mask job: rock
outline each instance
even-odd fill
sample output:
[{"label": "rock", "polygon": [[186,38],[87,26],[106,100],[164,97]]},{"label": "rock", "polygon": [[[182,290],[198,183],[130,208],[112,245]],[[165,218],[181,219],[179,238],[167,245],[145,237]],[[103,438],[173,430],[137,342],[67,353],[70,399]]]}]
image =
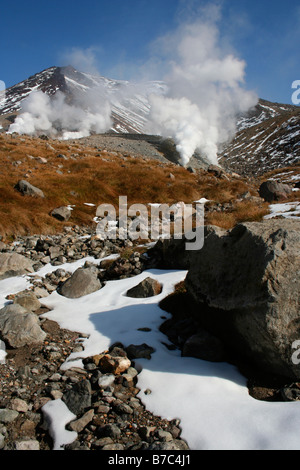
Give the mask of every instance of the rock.
[{"label": "rock", "polygon": [[34,272],[33,266],[31,261],[27,258],[17,253],[0,253],[0,279],[4,279],[9,277],[18,276]]},{"label": "rock", "polygon": [[61,206],[61,207],[56,208],[51,212],[51,216],[57,219],[57,220],[65,222],[69,220],[71,216],[71,209],[65,206]]},{"label": "rock", "polygon": [[99,362],[99,367],[102,373],[111,373],[115,375],[121,374],[127,370],[131,365],[131,361],[126,357],[117,357],[119,356],[112,357],[112,356],[107,354],[107,355],[102,356],[102,357]]},{"label": "rock", "polygon": [[259,189],[259,193],[260,197],[264,199],[266,202],[270,202],[283,200],[287,198],[292,192],[292,190],[289,185],[270,180],[262,183]]},{"label": "rock", "polygon": [[114,443],[112,444],[108,444],[104,446],[103,446],[101,450],[108,451],[122,451],[124,450],[124,446],[122,444],[118,443]]},{"label": "rock", "polygon": [[243,358],[257,371],[291,379],[300,378],[299,366],[292,361],[292,343],[300,338],[299,320],[300,270],[300,221],[284,219],[240,224],[229,232],[212,227],[206,227],[206,234],[203,249],[194,253],[185,283],[187,291],[198,304],[198,318],[202,325],[223,341],[230,349],[235,351],[236,357]]},{"label": "rock", "polygon": [[11,409],[20,412],[25,413],[27,412],[29,408],[27,403],[23,400],[19,398],[16,398],[12,400],[11,405]]},{"label": "rock", "polygon": [[85,412],[86,408],[91,407],[91,385],[89,381],[85,379],[74,384],[71,390],[68,391],[63,395],[62,400],[67,406],[70,411],[77,416]]},{"label": "rock", "polygon": [[40,308],[41,304],[34,293],[33,292],[28,290],[17,294],[16,295],[14,299],[14,304],[16,304],[20,305],[28,311],[34,312]]},{"label": "rock", "polygon": [[144,343],[140,345],[132,345],[134,344],[129,345],[126,349],[127,354],[130,359],[142,358],[151,359],[151,354],[156,351],[151,347]]},{"label": "rock", "polygon": [[0,423],[10,423],[14,421],[19,415],[18,411],[14,410],[6,409],[0,409]]},{"label": "rock", "polygon": [[120,400],[116,399],[112,404],[112,407],[115,412],[120,415],[124,414],[128,414],[129,415],[133,414],[133,410],[128,404],[124,403]]},{"label": "rock", "polygon": [[187,357],[193,357],[212,362],[224,362],[226,359],[226,355],[225,350],[223,344],[219,339],[212,335],[208,332],[202,328],[201,332],[198,331],[195,335],[191,336],[184,344],[182,352],[182,356]]},{"label": "rock", "polygon": [[90,294],[98,290],[102,287],[100,282],[97,276],[97,273],[94,268],[78,268],[73,274],[70,278],[66,280],[58,290],[59,294],[60,294],[68,298],[79,298],[86,295]]},{"label": "rock", "polygon": [[101,376],[98,380],[98,386],[103,389],[108,387],[112,385],[113,384],[115,380],[115,376],[111,374]]},{"label": "rock", "polygon": [[36,451],[40,450],[40,445],[38,441],[36,440],[22,440],[24,441],[20,441],[16,442],[15,446],[17,451]]},{"label": "rock", "polygon": [[0,330],[2,338],[11,348],[18,348],[30,344],[43,342],[47,336],[45,332],[40,328],[38,316],[33,313],[29,313],[21,306],[17,304],[11,304],[0,310]]},{"label": "rock", "polygon": [[149,450],[153,451],[156,450],[168,450],[166,451],[173,450],[179,450],[177,451],[189,450],[189,448],[186,442],[182,440],[174,439],[174,440],[166,442],[154,442],[154,443],[150,445]]},{"label": "rock", "polygon": [[121,431],[119,427],[115,424],[106,424],[106,425],[99,427],[97,431],[97,435],[100,437],[109,437],[112,439],[116,439],[120,437],[121,435]]},{"label": "rock", "polygon": [[94,415],[94,410],[92,409],[90,410],[88,410],[82,417],[77,420],[70,423],[69,428],[73,431],[77,432],[78,433],[82,431],[92,420]]},{"label": "rock", "polygon": [[60,246],[51,246],[49,249],[49,254],[50,260],[52,260],[59,257],[62,253],[62,250]]},{"label": "rock", "polygon": [[173,437],[171,433],[163,430],[161,429],[160,428],[157,432],[157,436],[160,441],[165,442],[169,442],[173,440]]},{"label": "rock", "polygon": [[150,258],[155,260],[155,263],[158,268],[165,269],[178,269],[187,270],[190,265],[190,259],[193,255],[194,251],[187,251],[185,248],[186,241],[184,237],[181,239],[176,239],[172,238],[168,239],[161,239],[157,241],[153,248],[149,249],[148,253]]},{"label": "rock", "polygon": [[45,197],[43,191],[40,189],[34,186],[27,181],[25,180],[21,180],[15,185],[15,189],[19,191],[22,195],[27,195],[33,197],[39,197],[43,198]]},{"label": "rock", "polygon": [[155,296],[160,294],[162,290],[162,287],[160,283],[156,280],[149,277],[148,277],[136,286],[132,288],[127,291],[127,295],[128,297],[139,298],[145,298]]}]

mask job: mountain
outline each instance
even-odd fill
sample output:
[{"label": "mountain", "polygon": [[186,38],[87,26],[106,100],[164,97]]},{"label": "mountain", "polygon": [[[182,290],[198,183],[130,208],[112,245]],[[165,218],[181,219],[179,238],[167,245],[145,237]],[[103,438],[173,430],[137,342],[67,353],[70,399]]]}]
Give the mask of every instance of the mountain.
[{"label": "mountain", "polygon": [[[30,77],[22,82],[7,89],[5,95],[0,98],[0,130],[6,131],[21,111],[23,100],[28,97],[35,91],[42,91],[52,98],[59,91],[63,94],[67,103],[82,106],[88,96],[93,100],[93,90],[97,90],[98,95],[102,93],[104,98],[108,98],[111,104],[111,111],[112,124],[109,132],[116,134],[123,134],[134,139],[141,138],[145,131],[150,110],[149,97],[150,93],[163,94],[167,86],[161,81],[146,82],[143,86],[126,81],[116,80],[77,71],[71,66],[65,67],[52,67]],[[274,169],[297,164],[300,158],[300,107],[285,104],[273,103],[260,99],[255,107],[246,114],[237,118],[237,132],[234,138],[219,150],[219,163],[229,170],[245,175],[252,175],[261,174]],[[202,164],[200,155],[195,155],[190,164],[197,166]]]},{"label": "mountain", "polygon": [[122,133],[142,133],[150,109],[147,97],[150,93],[162,93],[165,87],[164,83],[159,81],[147,82],[142,87],[127,81],[113,80],[100,76],[79,72],[71,66],[65,67],[52,67],[45,70],[30,77],[22,82],[7,89],[4,97],[0,98],[0,116],[8,118],[7,122],[2,121],[3,128],[7,128],[14,118],[21,110],[23,100],[28,97],[35,91],[41,91],[50,96],[54,96],[59,90],[65,95],[67,104],[84,103],[89,92],[96,90],[109,98],[112,108],[112,116],[113,124],[111,128],[111,132]]},{"label": "mountain", "polygon": [[255,175],[262,174],[275,169],[297,164],[300,159],[300,108],[296,106],[273,103],[261,99],[255,108],[248,115],[240,117],[237,123],[238,132],[232,141],[225,145],[219,154],[219,163],[232,170],[245,175]]}]

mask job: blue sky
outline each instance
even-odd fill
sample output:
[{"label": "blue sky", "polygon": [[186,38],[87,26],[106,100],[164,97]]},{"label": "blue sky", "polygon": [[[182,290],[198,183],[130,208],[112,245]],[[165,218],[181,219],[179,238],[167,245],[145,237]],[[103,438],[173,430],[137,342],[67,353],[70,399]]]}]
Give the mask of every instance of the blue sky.
[{"label": "blue sky", "polygon": [[[181,23],[193,21],[200,15],[200,7],[213,2],[198,0],[86,0],[85,2],[76,0],[54,0],[50,2],[14,0],[14,2],[2,4],[0,35],[1,42],[0,65],[0,79],[9,87],[38,72],[53,65],[68,65],[72,59],[78,68],[86,66],[99,71],[102,75],[118,79],[134,79],[144,65],[155,61],[155,46],[157,38],[176,30]],[[260,97],[273,101],[291,103],[292,90],[291,85],[294,80],[300,80],[299,52],[300,36],[300,0],[215,0],[219,4],[221,15],[219,21],[220,34],[223,44],[228,43],[236,56],[246,62],[246,87],[255,90]],[[158,76],[150,78],[163,78]]]}]

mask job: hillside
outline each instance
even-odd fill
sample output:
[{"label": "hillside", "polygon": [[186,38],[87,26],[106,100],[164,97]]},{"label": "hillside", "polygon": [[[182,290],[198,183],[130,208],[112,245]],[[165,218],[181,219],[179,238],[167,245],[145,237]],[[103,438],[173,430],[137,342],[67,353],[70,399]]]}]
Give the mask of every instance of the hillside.
[{"label": "hillside", "polygon": [[[66,103],[81,109],[85,108],[97,113],[100,107],[105,105],[106,101],[110,103],[111,110],[110,116],[106,116],[107,122],[101,123],[106,132],[139,141],[151,142],[165,157],[173,162],[178,162],[174,142],[167,140],[163,147],[159,137],[145,135],[148,129],[150,108],[149,97],[152,93],[157,94],[164,94],[167,86],[162,82],[133,83],[126,81],[115,80],[100,76],[79,72],[71,66],[65,67],[52,67],[36,74],[23,81],[7,89],[5,94],[0,100],[0,132],[7,131],[21,111],[25,99],[31,96],[34,91],[41,91],[53,99],[59,91],[65,98]],[[265,172],[295,164],[299,161],[300,153],[299,139],[300,131],[300,108],[292,105],[275,103],[260,99],[255,107],[249,111],[246,115],[238,116],[236,123],[237,132],[235,138],[219,149],[219,163],[226,169],[247,176],[261,175]],[[199,152],[195,153],[189,164],[193,168],[207,168],[208,163]]]},{"label": "hillside", "polygon": [[[293,187],[297,183],[300,171],[298,166],[277,173],[251,179],[242,177],[235,173],[216,171],[212,168],[189,171],[177,164],[171,162],[151,144],[134,140],[102,136],[98,136],[98,145],[95,145],[95,137],[65,142],[57,140],[2,134],[0,138],[0,234],[4,237],[15,237],[23,234],[59,232],[65,225],[87,225],[95,228],[94,220],[97,205],[108,202],[118,208],[119,196],[127,196],[129,205],[136,203],[166,203],[171,205],[180,201],[191,203],[205,196],[210,202],[206,204],[206,223],[212,223],[227,228],[242,220],[257,220],[268,212],[268,204],[257,198],[260,183],[268,177],[282,179]],[[39,198],[24,196],[14,188],[19,180],[25,180],[43,191],[45,198]],[[66,222],[60,222],[50,215],[52,210],[61,206],[72,206],[72,218]],[[296,191],[291,198],[298,200]]]},{"label": "hillside", "polygon": [[239,121],[237,134],[233,140],[223,148],[219,155],[219,160],[220,164],[241,174],[248,175],[261,175],[268,171],[287,166],[297,164],[300,158],[300,108],[295,106],[285,105],[281,105],[267,102],[260,100],[260,106],[262,110],[259,114],[258,106],[254,115],[250,114],[248,119],[243,118]]}]

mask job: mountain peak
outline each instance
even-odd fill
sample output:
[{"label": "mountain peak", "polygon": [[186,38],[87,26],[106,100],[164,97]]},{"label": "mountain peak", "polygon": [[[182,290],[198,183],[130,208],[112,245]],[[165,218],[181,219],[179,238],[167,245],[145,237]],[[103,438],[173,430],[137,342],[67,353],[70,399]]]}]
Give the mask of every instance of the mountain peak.
[{"label": "mountain peak", "polygon": [[[112,132],[116,134],[149,134],[149,116],[151,109],[149,98],[150,94],[163,95],[166,89],[166,84],[158,81],[147,82],[141,86],[130,82],[112,79],[79,71],[71,65],[61,66],[54,66],[50,67],[7,89],[5,93],[0,98],[0,132],[6,132],[21,112],[25,99],[30,97],[34,92],[41,91],[52,99],[60,92],[69,106],[75,105],[76,109],[84,106],[89,116],[96,119],[98,125],[89,127],[92,133]],[[237,132],[234,138],[220,149],[218,156],[220,163],[225,165],[229,169],[237,172],[254,174],[279,167],[293,164],[298,162],[300,157],[299,137],[300,133],[300,107],[291,105],[275,103],[260,99],[256,105],[245,114],[238,117],[236,124]],[[106,112],[106,127],[98,126],[103,116],[96,114],[100,111]],[[108,103],[109,112],[105,109]],[[74,132],[68,133],[73,136]]]}]

